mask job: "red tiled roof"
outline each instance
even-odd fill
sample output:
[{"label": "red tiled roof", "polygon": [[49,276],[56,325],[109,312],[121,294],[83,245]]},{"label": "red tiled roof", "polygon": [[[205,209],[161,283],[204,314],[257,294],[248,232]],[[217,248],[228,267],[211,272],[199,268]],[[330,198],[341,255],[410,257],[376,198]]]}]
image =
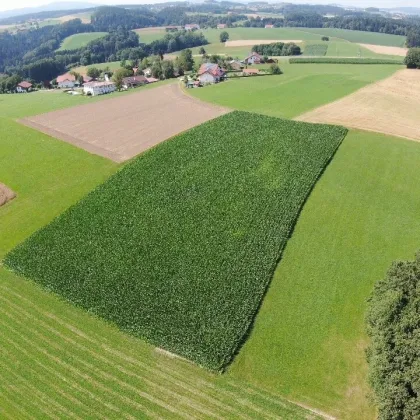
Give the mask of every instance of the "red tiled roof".
[{"label": "red tiled roof", "polygon": [[214,76],[219,77],[223,76],[224,72],[217,64],[209,63],[203,63],[200,67],[197,75],[201,75],[205,73],[208,73]]},{"label": "red tiled roof", "polygon": [[83,75],[83,81],[84,83],[88,83],[92,81],[94,79],[86,75]]},{"label": "red tiled roof", "polygon": [[69,73],[66,73],[57,77],[57,83],[60,83],[66,81],[70,81],[75,82],[76,80],[75,76],[74,76]]},{"label": "red tiled roof", "polygon": [[255,52],[252,52],[251,55],[248,56],[244,59],[246,60],[252,57],[255,57],[261,60],[262,58],[263,57],[259,54]]},{"label": "red tiled roof", "polygon": [[26,89],[32,87],[32,84],[31,83],[26,81],[24,81],[20,82],[17,86],[22,87],[20,88],[24,88]]}]

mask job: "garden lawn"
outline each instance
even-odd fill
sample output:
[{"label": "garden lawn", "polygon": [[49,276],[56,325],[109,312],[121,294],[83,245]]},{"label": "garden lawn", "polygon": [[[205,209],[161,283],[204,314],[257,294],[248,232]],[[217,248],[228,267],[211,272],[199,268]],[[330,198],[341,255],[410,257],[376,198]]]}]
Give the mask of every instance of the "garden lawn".
[{"label": "garden lawn", "polygon": [[8,254],[4,264],[76,304],[159,346],[217,370],[224,368],[231,360],[248,331],[296,218],[307,195],[346,134],[347,130],[339,127],[306,124],[256,115],[234,112],[204,124],[174,138],[143,154],[69,210]]},{"label": "garden lawn", "polygon": [[191,89],[187,92],[199,99],[240,110],[249,111],[279,117],[292,118],[317,107],[326,104],[350,94],[368,84],[390,76],[403,66],[395,65],[352,65],[330,64],[289,64],[281,61],[280,66],[283,71],[284,75],[240,78],[198,89]]},{"label": "garden lawn", "polygon": [[288,242],[249,339],[242,349],[231,368],[230,373],[234,377],[249,381],[256,386],[268,387],[289,397],[322,409],[344,419],[374,419],[375,412],[368,400],[370,392],[366,382],[366,367],[364,350],[366,343],[364,320],[367,298],[375,282],[383,278],[392,261],[399,259],[411,259],[420,247],[420,175],[418,169],[420,165],[420,144],[372,133],[351,131],[311,194],[300,216],[292,237]]},{"label": "garden lawn", "polygon": [[93,32],[89,33],[81,33],[72,35],[64,39],[58,51],[67,50],[75,50],[86,46],[90,42],[103,37],[107,35],[107,32]]}]

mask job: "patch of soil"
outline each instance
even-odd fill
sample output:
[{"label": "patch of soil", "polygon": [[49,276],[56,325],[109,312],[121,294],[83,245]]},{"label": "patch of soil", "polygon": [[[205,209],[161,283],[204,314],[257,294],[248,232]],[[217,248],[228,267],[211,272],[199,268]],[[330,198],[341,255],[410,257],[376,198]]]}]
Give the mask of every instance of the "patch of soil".
[{"label": "patch of soil", "polygon": [[16,194],[4,184],[2,183],[0,183],[0,206],[4,205],[5,204],[10,201],[16,197]]}]

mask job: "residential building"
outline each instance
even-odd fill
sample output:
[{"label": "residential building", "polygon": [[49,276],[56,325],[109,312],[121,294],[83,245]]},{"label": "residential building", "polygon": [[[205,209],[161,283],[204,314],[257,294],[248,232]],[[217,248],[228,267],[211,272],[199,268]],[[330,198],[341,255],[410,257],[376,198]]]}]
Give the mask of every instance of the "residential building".
[{"label": "residential building", "polygon": [[272,24],[267,24],[266,23],[265,28],[274,28],[274,25]]},{"label": "residential building", "polygon": [[16,90],[17,93],[26,93],[31,91],[32,89],[32,85],[31,83],[26,81],[22,81],[17,85]]},{"label": "residential building", "polygon": [[56,80],[57,80],[57,87],[60,88],[73,88],[78,84],[75,76],[74,76],[69,73],[65,73],[65,74],[58,76]]},{"label": "residential building", "polygon": [[263,57],[259,54],[255,52],[252,52],[249,56],[245,58],[244,63],[247,64],[260,64],[262,61],[263,63]]},{"label": "residential building", "polygon": [[91,96],[95,96],[115,92],[116,88],[114,83],[109,81],[106,81],[102,82],[95,82],[85,83],[83,87],[83,91],[85,95]]},{"label": "residential building", "polygon": [[199,24],[186,24],[184,28],[186,29],[184,30],[190,31],[195,30],[199,30],[200,28]]},{"label": "residential building", "polygon": [[230,66],[232,70],[236,71],[240,71],[244,66],[240,61],[236,60],[231,60],[229,63]]},{"label": "residential building", "polygon": [[123,83],[122,88],[127,89],[137,87],[149,83],[146,78],[147,77],[139,75],[141,76],[137,76],[127,77],[123,79]]},{"label": "residential building", "polygon": [[217,27],[217,29],[225,29],[227,26],[227,24],[218,24]]},{"label": "residential building", "polygon": [[217,83],[225,78],[225,71],[217,64],[209,63],[205,63],[200,66],[198,73],[198,78],[201,84],[208,84]]}]

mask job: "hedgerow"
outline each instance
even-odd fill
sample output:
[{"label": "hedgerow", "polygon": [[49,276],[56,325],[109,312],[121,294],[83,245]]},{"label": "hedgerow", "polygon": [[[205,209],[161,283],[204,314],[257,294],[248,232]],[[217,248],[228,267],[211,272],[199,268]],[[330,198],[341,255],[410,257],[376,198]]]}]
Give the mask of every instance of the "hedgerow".
[{"label": "hedgerow", "polygon": [[350,58],[316,57],[311,58],[290,58],[289,61],[292,64],[392,64],[396,65],[400,64],[404,64],[402,60],[383,59],[365,58]]},{"label": "hedgerow", "polygon": [[118,325],[122,329],[163,348],[189,358],[211,369],[220,370],[230,362],[247,334],[302,205],[316,181],[348,131],[340,127],[309,124],[242,112],[233,112],[195,128],[164,143],[138,157],[76,204],[7,255],[4,263],[16,272],[30,278],[75,304]]},{"label": "hedgerow", "polygon": [[328,48],[328,44],[310,44],[305,47],[304,52],[305,55],[322,57],[326,55]]}]

